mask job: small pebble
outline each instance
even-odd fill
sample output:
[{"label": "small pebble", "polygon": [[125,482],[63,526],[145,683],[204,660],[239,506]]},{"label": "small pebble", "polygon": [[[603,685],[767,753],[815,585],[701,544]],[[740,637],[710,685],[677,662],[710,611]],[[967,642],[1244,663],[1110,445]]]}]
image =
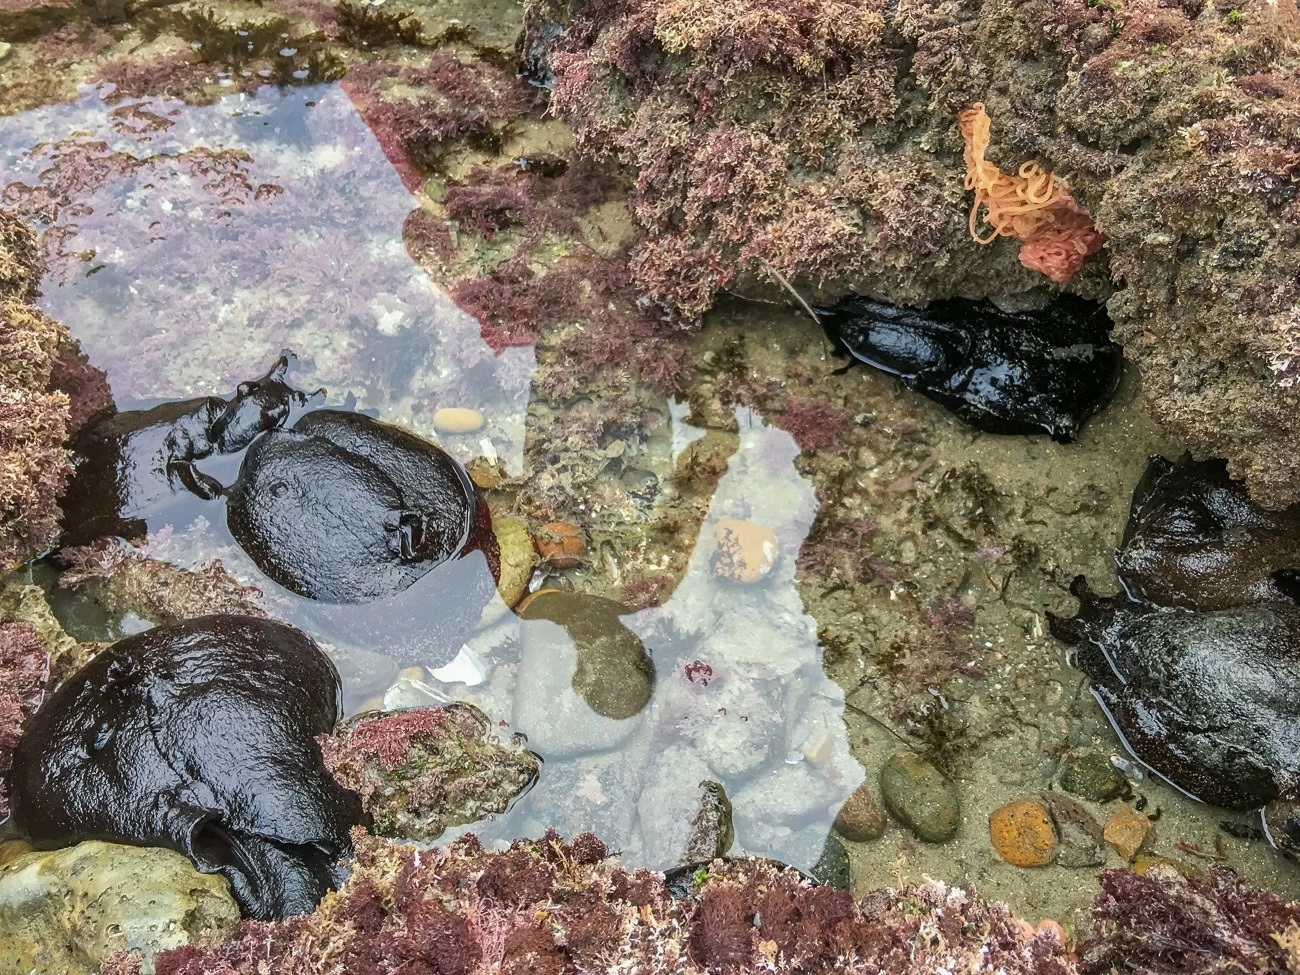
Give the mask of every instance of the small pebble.
[{"label": "small pebble", "polygon": [[771,571],[778,553],[777,540],[773,532],[764,526],[751,522],[734,519],[723,519],[715,526],[715,548],[711,562],[715,576],[742,584],[751,584],[759,581]]},{"label": "small pebble", "polygon": [[952,783],[933,765],[911,751],[899,751],[890,757],[881,770],[880,785],[882,800],[888,812],[925,842],[939,843],[949,840],[956,834],[960,819],[959,801]]},{"label": "small pebble", "polygon": [[0,60],[3,60],[10,53],[12,45],[9,43],[0,41]]},{"label": "small pebble", "polygon": [[845,839],[857,842],[869,841],[879,838],[883,833],[887,824],[886,815],[868,785],[864,783],[857,788],[841,806],[835,818],[834,827]]},{"label": "small pebble", "polygon": [[580,527],[569,522],[555,521],[544,524],[535,534],[533,540],[539,555],[552,567],[563,569],[576,567],[587,555],[588,547],[585,535]]},{"label": "small pebble", "polygon": [[470,434],[480,431],[485,426],[485,416],[475,409],[450,407],[439,409],[433,413],[432,422],[435,430],[444,434]]},{"label": "small pebble", "polygon": [[1003,806],[990,815],[989,828],[993,847],[1006,862],[1019,867],[1034,867],[1043,866],[1051,862],[1056,842],[1056,836],[1048,810],[1041,803],[1031,800],[1018,800]]},{"label": "small pebble", "polygon": [[1155,827],[1145,815],[1124,805],[1109,817],[1104,826],[1104,839],[1107,844],[1126,860],[1131,860],[1140,852],[1149,846],[1154,839]]}]

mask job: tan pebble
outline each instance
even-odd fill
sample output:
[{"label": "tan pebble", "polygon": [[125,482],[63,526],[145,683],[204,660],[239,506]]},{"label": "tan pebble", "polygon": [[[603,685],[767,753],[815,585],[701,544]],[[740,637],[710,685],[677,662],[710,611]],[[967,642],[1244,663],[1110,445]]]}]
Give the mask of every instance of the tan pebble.
[{"label": "tan pebble", "polygon": [[1003,806],[990,815],[989,825],[992,844],[997,852],[1006,862],[1019,867],[1034,867],[1043,866],[1051,862],[1056,841],[1054,828],[1048,811],[1041,803],[1031,800],[1019,800]]},{"label": "tan pebble", "polygon": [[362,702],[357,709],[356,713],[362,713],[384,711],[383,701],[385,696],[381,694],[369,697]]},{"label": "tan pebble", "polygon": [[402,669],[398,675],[398,679],[405,679],[419,681],[425,680],[426,676],[424,668],[420,666],[410,666]]},{"label": "tan pebble", "polygon": [[836,831],[846,839],[856,842],[863,842],[879,838],[884,832],[887,823],[886,814],[868,785],[864,784],[858,787],[843,804],[835,815],[834,826]]},{"label": "tan pebble", "polygon": [[477,410],[466,408],[440,408],[433,414],[432,421],[434,427],[438,432],[446,434],[468,434],[477,432],[485,426],[485,419],[483,414]]},{"label": "tan pebble", "polygon": [[756,523],[733,519],[723,519],[715,526],[715,548],[712,558],[713,572],[717,577],[744,584],[755,583],[767,575],[774,565],[778,552],[776,535],[769,529]]},{"label": "tan pebble", "polygon": [[526,525],[522,520],[502,515],[493,514],[493,531],[497,541],[500,561],[500,573],[497,585],[499,600],[492,600],[484,610],[479,626],[485,626],[500,618],[521,599],[525,597],[536,559],[536,553]]},{"label": "tan pebble", "polygon": [[1147,816],[1124,805],[1107,819],[1103,832],[1104,841],[1126,860],[1131,860],[1153,841],[1155,828]]},{"label": "tan pebble", "polygon": [[567,522],[555,521],[543,525],[534,536],[534,541],[538,554],[553,567],[562,569],[576,567],[587,554],[588,548],[585,536],[580,526]]}]

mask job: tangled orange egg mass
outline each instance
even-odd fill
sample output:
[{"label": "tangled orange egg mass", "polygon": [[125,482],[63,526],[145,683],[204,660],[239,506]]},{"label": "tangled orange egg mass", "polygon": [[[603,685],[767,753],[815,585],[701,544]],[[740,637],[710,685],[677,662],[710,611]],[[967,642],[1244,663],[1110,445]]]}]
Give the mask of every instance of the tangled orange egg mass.
[{"label": "tangled orange egg mass", "polygon": [[[958,122],[965,142],[966,188],[975,194],[968,222],[973,239],[987,245],[1003,235],[1021,239],[1020,262],[1059,283],[1069,280],[1105,242],[1106,236],[1096,229],[1087,210],[1075,202],[1064,182],[1034,162],[1023,162],[1016,174],[1007,174],[985,158],[991,131],[991,121],[983,103],[977,103],[958,114]],[[990,230],[981,235],[979,226],[982,219]]]}]

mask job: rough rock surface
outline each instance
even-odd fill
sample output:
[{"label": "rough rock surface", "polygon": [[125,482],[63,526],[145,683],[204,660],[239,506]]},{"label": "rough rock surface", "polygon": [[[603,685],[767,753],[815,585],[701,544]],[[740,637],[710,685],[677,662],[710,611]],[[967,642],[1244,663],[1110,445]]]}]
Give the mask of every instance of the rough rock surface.
[{"label": "rough rock surface", "polygon": [[467,824],[507,810],[515,798],[532,786],[539,773],[538,757],[515,743],[509,743],[492,734],[488,718],[475,706],[459,702],[440,708],[420,708],[389,714],[364,714],[348,720],[334,735],[319,738],[326,764],[338,781],[361,795],[380,835],[422,840],[435,840],[448,827]]},{"label": "rough rock surface", "polygon": [[1070,975],[1075,971],[1054,931],[1035,932],[1001,906],[938,882],[875,894],[859,904],[845,891],[810,886],[799,874],[762,860],[718,860],[689,879],[686,896],[672,897],[662,874],[625,870],[590,833],[565,844],[554,832],[536,841],[520,841],[504,852],[487,852],[470,836],[441,849],[420,849],[360,838],[355,869],[349,881],[314,913],[275,925],[247,922],[228,941],[178,949],[159,959],[158,972],[176,975],[218,971],[231,975],[292,971],[306,975],[336,971],[391,973],[410,971],[563,973],[621,971],[699,975],[704,972],[798,971],[814,975],[831,972],[935,973],[955,970]]},{"label": "rough rock surface", "polygon": [[0,572],[4,572],[49,545],[57,529],[58,499],[71,464],[64,445],[69,423],[69,398],[62,392],[51,390],[51,376],[61,348],[69,340],[65,330],[34,306],[39,275],[35,237],[16,216],[0,210]]},{"label": "rough rock surface", "polygon": [[31,971],[78,975],[95,972],[113,954],[131,951],[145,973],[153,972],[152,959],[157,952],[184,945],[205,935],[226,936],[239,924],[239,912],[222,877],[199,873],[182,855],[168,850],[117,845],[95,841],[58,851],[25,853],[0,866],[0,975],[29,975]]},{"label": "rough rock surface", "polygon": [[1006,296],[1049,285],[1048,278],[1019,264],[1015,240],[979,245],[970,234],[958,111],[982,101],[993,121],[988,158],[1006,173],[1032,161],[1061,178],[1110,241],[1068,285],[1074,291],[1109,300],[1117,338],[1141,371],[1151,414],[1203,453],[1225,456],[1261,502],[1274,507],[1300,497],[1300,276],[1300,205],[1292,178],[1300,161],[1300,62],[1291,43],[1300,25],[1295,0],[1233,2],[986,0],[805,0],[528,0],[524,51],[535,73],[553,76],[553,109],[574,126],[581,149],[635,166],[639,177],[630,203],[643,233],[631,262],[637,281],[655,298],[691,318],[708,308],[721,289],[773,294],[776,271],[814,298],[855,291],[895,303],[921,304],[942,297]]}]

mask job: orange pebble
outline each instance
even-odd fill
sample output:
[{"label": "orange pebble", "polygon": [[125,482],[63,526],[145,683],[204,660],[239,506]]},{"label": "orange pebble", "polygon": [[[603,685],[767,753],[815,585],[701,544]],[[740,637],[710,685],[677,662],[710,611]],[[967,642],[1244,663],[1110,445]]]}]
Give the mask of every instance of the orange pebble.
[{"label": "orange pebble", "polygon": [[1143,814],[1125,806],[1111,815],[1104,825],[1104,841],[1126,860],[1131,860],[1152,842],[1155,830],[1149,818]]},{"label": "orange pebble", "polygon": [[540,556],[552,566],[556,568],[571,568],[577,566],[586,555],[588,550],[585,535],[580,527],[572,523],[556,521],[543,525],[534,536],[534,544]]},{"label": "orange pebble", "polygon": [[992,843],[999,855],[1007,862],[1020,867],[1044,866],[1052,861],[1055,844],[1055,832],[1048,811],[1041,803],[1030,800],[1020,800],[1005,805],[991,814],[989,824]]}]

